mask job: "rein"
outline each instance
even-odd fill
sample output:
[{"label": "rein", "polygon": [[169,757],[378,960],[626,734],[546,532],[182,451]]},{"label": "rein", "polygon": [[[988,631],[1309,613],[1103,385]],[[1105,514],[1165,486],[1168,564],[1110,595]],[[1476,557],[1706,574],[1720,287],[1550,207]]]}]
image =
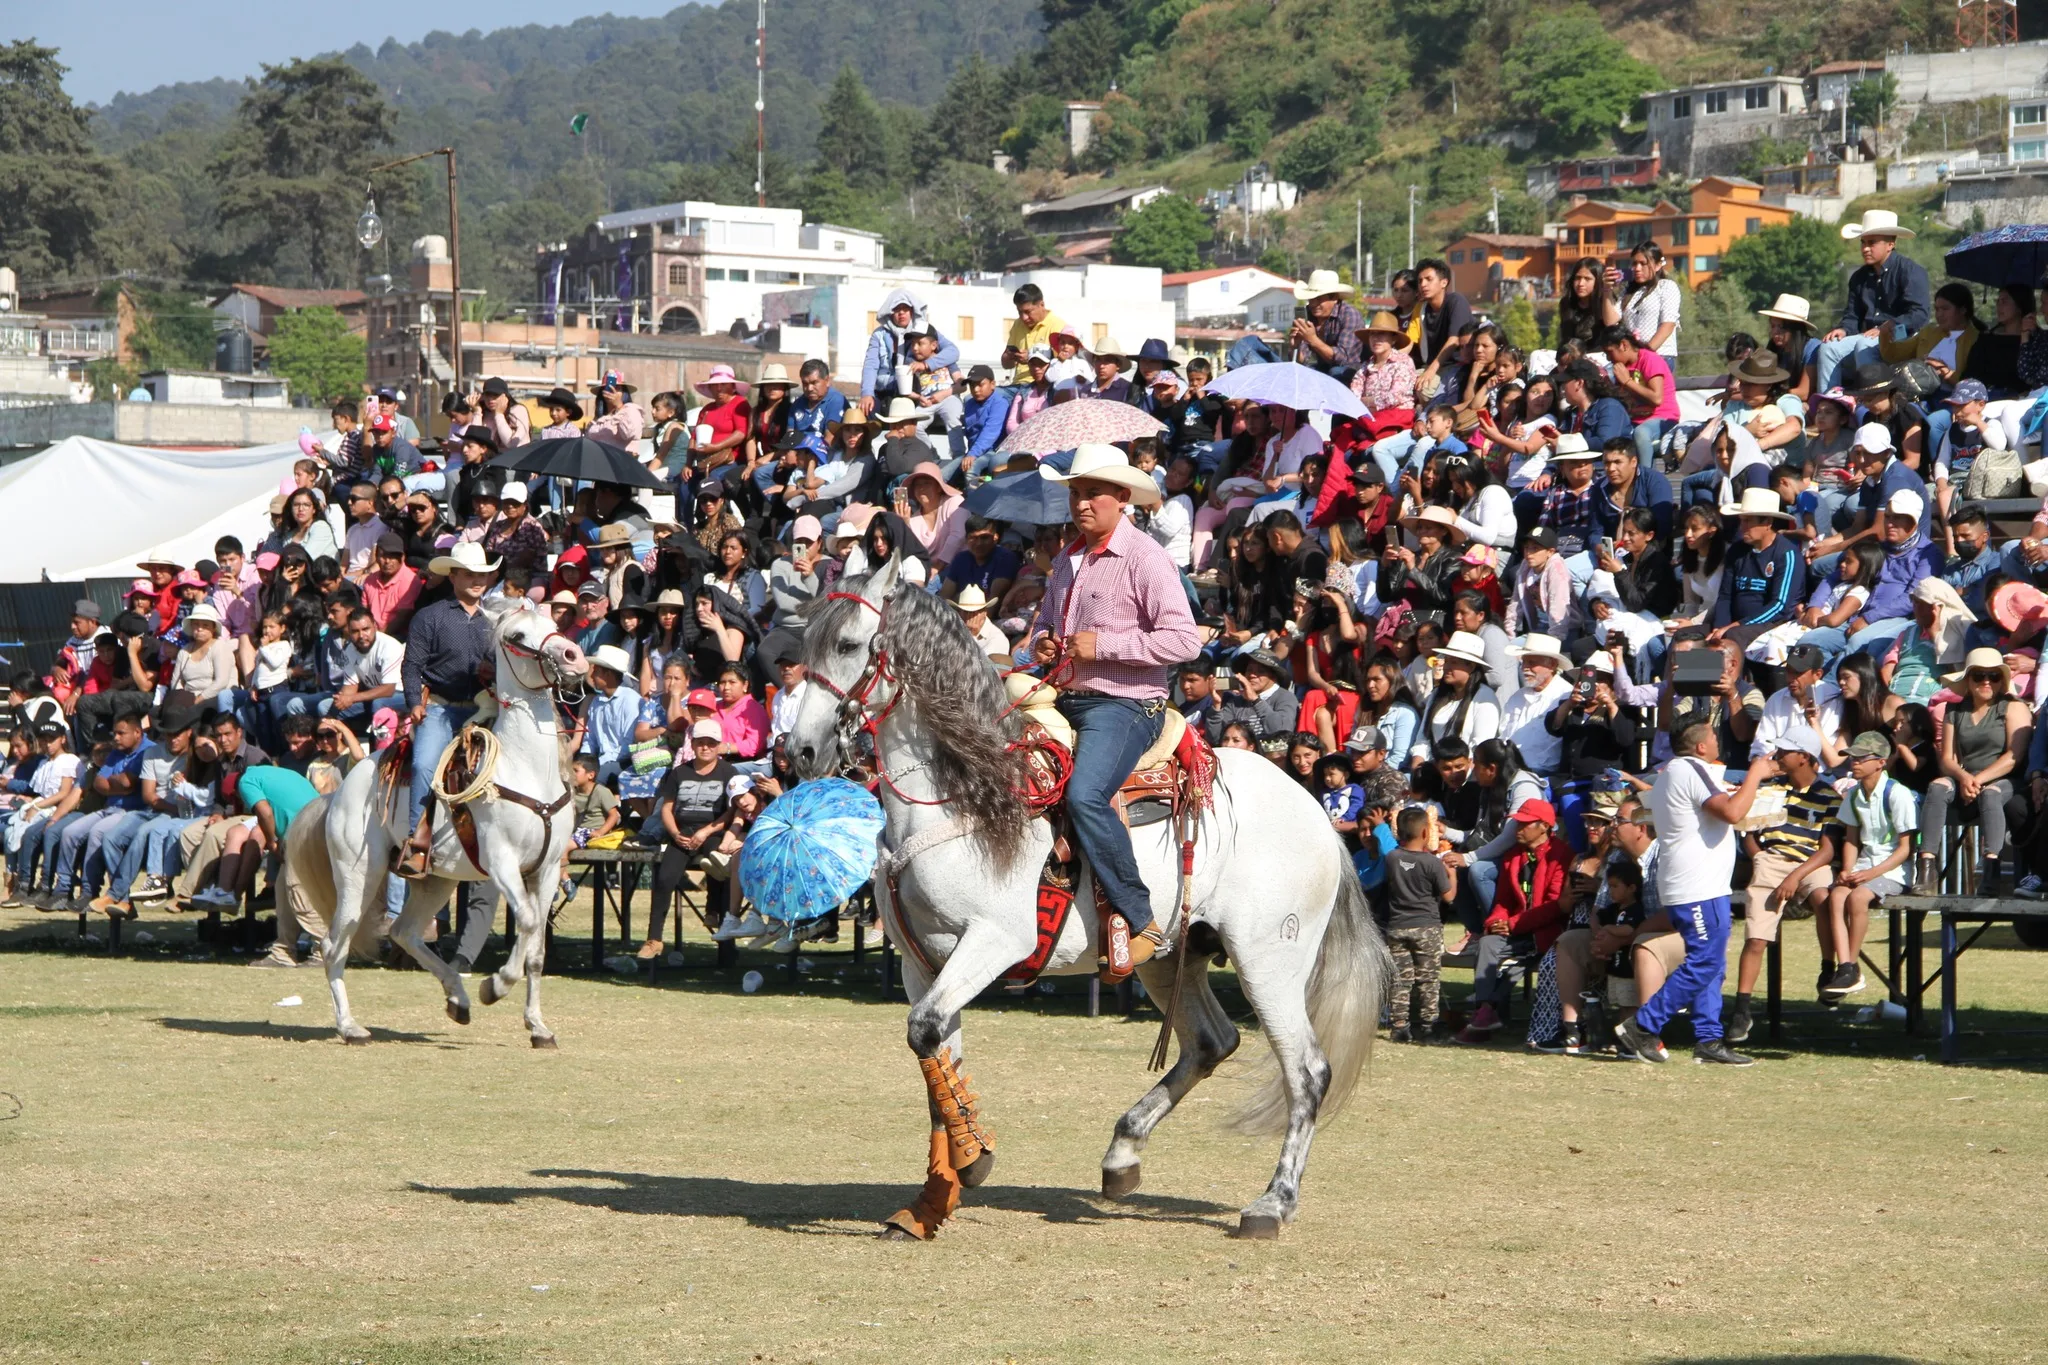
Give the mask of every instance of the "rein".
[{"label": "rein", "polygon": [[840,701],[839,738],[842,756],[851,751],[854,736],[865,731],[874,743],[876,780],[898,799],[912,805],[943,806],[946,798],[922,799],[903,792],[882,764],[879,725],[896,708],[902,697],[900,685],[878,712],[872,709],[869,701],[880,682],[899,682],[890,670],[882,633],[887,619],[886,610],[857,593],[835,592],[827,594],[827,600],[850,600],[876,613],[879,622],[871,639],[869,662],[851,689],[842,689],[821,673],[812,679]]}]

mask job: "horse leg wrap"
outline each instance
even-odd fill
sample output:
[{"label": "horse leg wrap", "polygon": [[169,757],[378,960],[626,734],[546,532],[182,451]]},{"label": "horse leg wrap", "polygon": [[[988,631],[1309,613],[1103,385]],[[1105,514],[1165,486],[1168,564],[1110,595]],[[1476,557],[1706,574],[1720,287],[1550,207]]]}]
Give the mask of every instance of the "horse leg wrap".
[{"label": "horse leg wrap", "polygon": [[922,1240],[930,1240],[959,1206],[961,1183],[951,1163],[951,1142],[944,1128],[932,1130],[926,1183],[911,1205],[887,1219],[885,1225]]},{"label": "horse leg wrap", "polygon": [[965,1170],[986,1152],[993,1150],[993,1136],[982,1123],[975,1106],[978,1097],[967,1090],[969,1079],[955,1070],[949,1053],[943,1049],[937,1056],[919,1060],[934,1106],[939,1113],[950,1148],[950,1166],[953,1171]]}]

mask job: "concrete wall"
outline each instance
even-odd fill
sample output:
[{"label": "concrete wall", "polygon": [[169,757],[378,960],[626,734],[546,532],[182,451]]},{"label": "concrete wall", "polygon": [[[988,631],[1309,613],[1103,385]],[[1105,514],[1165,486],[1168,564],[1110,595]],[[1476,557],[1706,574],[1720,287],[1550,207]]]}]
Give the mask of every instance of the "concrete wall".
[{"label": "concrete wall", "polygon": [[1994,96],[2021,97],[2048,92],[2048,40],[1953,52],[1888,54],[1885,59],[1886,72],[1897,80],[1897,99],[1903,104],[1959,102]]},{"label": "concrete wall", "polygon": [[302,427],[326,428],[325,414],[311,409],[258,408],[213,404],[103,403],[66,403],[0,409],[0,446],[46,446],[73,435],[136,445],[197,446],[256,446],[295,440]]},{"label": "concrete wall", "polygon": [[1951,227],[1962,227],[1981,209],[1985,228],[2048,222],[2048,170],[2038,174],[1951,178],[1947,186],[1940,218]]}]

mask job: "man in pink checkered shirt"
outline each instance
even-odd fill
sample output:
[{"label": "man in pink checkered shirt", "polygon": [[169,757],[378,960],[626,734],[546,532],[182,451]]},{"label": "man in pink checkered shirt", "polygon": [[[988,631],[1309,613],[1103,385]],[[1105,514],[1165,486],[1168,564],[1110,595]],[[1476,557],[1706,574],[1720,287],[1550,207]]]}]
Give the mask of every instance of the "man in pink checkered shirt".
[{"label": "man in pink checkered shirt", "polygon": [[1177,567],[1159,544],[1124,518],[1126,505],[1154,506],[1161,500],[1157,484],[1112,445],[1081,445],[1068,474],[1045,469],[1043,477],[1067,485],[1080,540],[1056,559],[1033,628],[1034,661],[1043,668],[1063,657],[1073,662],[1070,675],[1061,677],[1060,709],[1076,730],[1074,768],[1067,787],[1068,812],[1076,841],[1087,858],[1111,910],[1105,929],[1107,978],[1118,981],[1156,953],[1164,936],[1154,925],[1149,894],[1137,865],[1128,831],[1109,802],[1162,731],[1169,671],[1198,654],[1201,643]]}]

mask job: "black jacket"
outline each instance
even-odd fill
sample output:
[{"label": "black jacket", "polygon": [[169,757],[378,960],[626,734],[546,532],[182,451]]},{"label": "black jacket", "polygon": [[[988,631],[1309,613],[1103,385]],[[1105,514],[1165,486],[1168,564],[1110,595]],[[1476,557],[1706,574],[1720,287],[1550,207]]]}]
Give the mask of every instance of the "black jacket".
[{"label": "black jacket", "polygon": [[1631,612],[1647,612],[1659,618],[1669,617],[1676,611],[1682,599],[1681,585],[1672,565],[1668,551],[1662,543],[1652,542],[1631,562],[1615,575],[1616,589],[1624,608]]},{"label": "black jacket", "polygon": [[1849,277],[1847,305],[1837,324],[1846,333],[1854,335],[1879,326],[1899,325],[1910,335],[1926,325],[1931,315],[1931,286],[1924,268],[1895,249],[1881,267],[1861,266]]}]

